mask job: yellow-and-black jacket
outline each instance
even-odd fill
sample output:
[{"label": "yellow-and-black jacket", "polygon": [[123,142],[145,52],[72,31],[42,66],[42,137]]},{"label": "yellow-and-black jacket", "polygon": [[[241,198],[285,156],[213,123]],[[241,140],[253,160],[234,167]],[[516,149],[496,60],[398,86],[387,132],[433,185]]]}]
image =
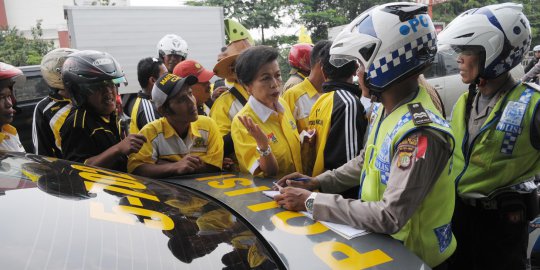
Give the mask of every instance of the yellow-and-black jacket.
[{"label": "yellow-and-black jacket", "polygon": [[311,162],[313,168],[311,175],[316,176],[327,170],[336,169],[358,155],[363,147],[363,139],[367,126],[367,121],[365,117],[365,110],[360,101],[361,92],[358,86],[352,84],[341,82],[327,82],[323,84],[323,93],[313,106],[310,113],[308,124],[310,129],[316,129],[315,160]]}]

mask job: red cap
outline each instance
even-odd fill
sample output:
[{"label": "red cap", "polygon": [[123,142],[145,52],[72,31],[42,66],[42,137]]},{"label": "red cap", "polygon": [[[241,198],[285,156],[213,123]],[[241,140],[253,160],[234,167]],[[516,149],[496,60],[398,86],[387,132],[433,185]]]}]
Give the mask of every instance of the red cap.
[{"label": "red cap", "polygon": [[194,60],[184,60],[176,65],[172,73],[182,78],[184,78],[190,75],[197,77],[199,82],[207,82],[214,76],[213,72],[204,68],[201,64]]}]

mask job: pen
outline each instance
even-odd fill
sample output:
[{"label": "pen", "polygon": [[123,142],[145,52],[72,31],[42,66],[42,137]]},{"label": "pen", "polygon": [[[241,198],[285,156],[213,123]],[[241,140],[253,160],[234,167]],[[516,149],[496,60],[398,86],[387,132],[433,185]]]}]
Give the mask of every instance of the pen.
[{"label": "pen", "polygon": [[296,178],[293,178],[288,180],[298,181],[305,182],[310,180],[310,178],[304,177],[300,177]]},{"label": "pen", "polygon": [[279,191],[284,187],[281,187],[281,186],[277,184],[278,183],[274,181],[273,183],[273,187],[274,185]]}]

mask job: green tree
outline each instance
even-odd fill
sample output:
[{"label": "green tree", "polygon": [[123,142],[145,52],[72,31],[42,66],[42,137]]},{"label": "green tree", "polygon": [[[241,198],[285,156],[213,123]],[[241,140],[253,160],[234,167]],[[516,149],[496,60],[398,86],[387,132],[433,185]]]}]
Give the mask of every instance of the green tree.
[{"label": "green tree", "polygon": [[234,19],[240,22],[248,29],[259,29],[261,32],[261,37],[262,44],[266,44],[265,42],[266,38],[264,32],[267,29],[273,27],[280,27],[283,23],[282,19],[286,13],[287,7],[291,1],[281,0],[204,0],[202,1],[187,1],[185,4],[195,6],[219,6],[223,8],[225,17]]},{"label": "green tree", "polygon": [[15,66],[34,65],[40,64],[42,58],[46,53],[54,48],[53,42],[44,40],[42,38],[43,34],[43,30],[41,26],[41,20],[38,20],[36,26],[31,28],[32,39],[27,39],[16,27],[5,29],[0,32],[0,61],[8,63]]}]

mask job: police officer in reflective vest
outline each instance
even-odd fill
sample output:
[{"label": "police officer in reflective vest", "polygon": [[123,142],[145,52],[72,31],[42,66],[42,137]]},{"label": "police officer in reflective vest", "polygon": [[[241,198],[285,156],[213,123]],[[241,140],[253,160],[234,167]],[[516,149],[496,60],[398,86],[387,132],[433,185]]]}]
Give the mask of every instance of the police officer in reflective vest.
[{"label": "police officer in reflective vest", "polygon": [[[450,224],[454,206],[455,195],[450,170],[450,160],[454,141],[450,127],[436,108],[425,88],[418,85],[418,77],[433,60],[436,53],[436,40],[435,31],[425,5],[410,3],[390,3],[375,7],[363,13],[347,26],[335,39],[330,50],[330,63],[336,67],[358,60],[366,69],[366,84],[381,103],[373,108],[368,139],[360,155],[335,170],[328,171],[302,182],[293,180],[303,176],[297,173],[286,176],[278,181],[279,186],[293,186],[280,189],[280,194],[273,197],[284,209],[311,212],[316,220],[320,220],[346,224],[375,232],[388,234],[397,239],[434,269],[446,269],[445,261],[453,254],[457,243],[453,236]],[[336,194],[360,183],[361,199],[346,199]],[[321,192],[311,192],[305,189],[320,189]]]},{"label": "police officer in reflective vest", "polygon": [[453,173],[458,196],[452,226],[458,242],[458,248],[451,261],[452,269],[526,269],[527,231],[528,220],[537,215],[538,203],[534,175],[540,172],[540,142],[539,137],[540,115],[538,108],[540,101],[540,94],[535,87],[516,81],[508,72],[520,63],[531,42],[530,23],[522,12],[522,5],[506,3],[469,10],[457,17],[439,36],[439,49],[447,48],[457,53],[457,59],[463,83],[470,84],[469,91],[461,96],[454,107],[451,124],[456,140],[456,146],[453,157]]}]

